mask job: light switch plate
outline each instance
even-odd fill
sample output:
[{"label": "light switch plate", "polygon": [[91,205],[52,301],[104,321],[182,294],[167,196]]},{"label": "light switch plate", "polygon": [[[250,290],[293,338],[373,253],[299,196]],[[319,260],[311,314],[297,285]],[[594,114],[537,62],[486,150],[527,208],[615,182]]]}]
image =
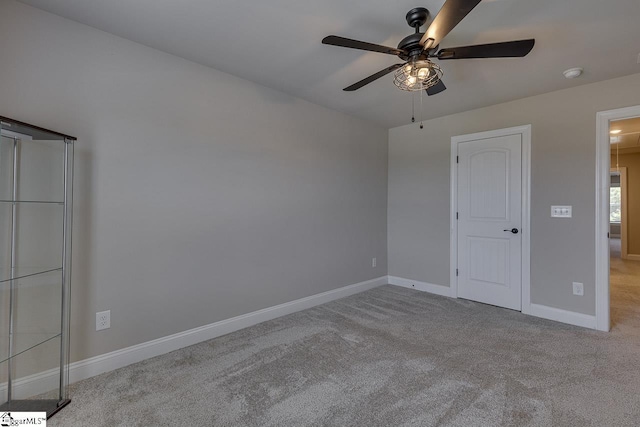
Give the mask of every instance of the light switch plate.
[{"label": "light switch plate", "polygon": [[558,218],[571,218],[572,216],[572,206],[551,206],[551,217]]}]

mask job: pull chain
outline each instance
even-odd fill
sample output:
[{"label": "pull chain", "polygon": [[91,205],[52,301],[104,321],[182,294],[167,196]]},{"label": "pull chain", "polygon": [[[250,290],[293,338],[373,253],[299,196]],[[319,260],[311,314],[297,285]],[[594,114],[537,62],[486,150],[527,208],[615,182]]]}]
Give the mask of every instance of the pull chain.
[{"label": "pull chain", "polygon": [[415,121],[415,92],[412,92],[412,115],[411,122],[414,123]]},{"label": "pull chain", "polygon": [[420,102],[421,114],[421,118],[420,129],[422,129],[424,128],[423,121],[423,92],[425,91],[421,90],[420,93]]}]

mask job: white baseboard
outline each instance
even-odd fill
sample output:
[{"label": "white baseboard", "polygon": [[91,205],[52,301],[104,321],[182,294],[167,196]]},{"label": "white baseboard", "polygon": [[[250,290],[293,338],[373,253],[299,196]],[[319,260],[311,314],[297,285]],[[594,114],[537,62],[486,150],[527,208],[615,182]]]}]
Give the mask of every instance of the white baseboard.
[{"label": "white baseboard", "polygon": [[[14,380],[12,386],[14,399],[26,399],[38,394],[57,389],[60,380],[59,369],[52,369],[31,375],[19,378]],[[5,382],[0,384],[0,399],[3,403],[7,401],[7,383]]]},{"label": "white baseboard", "polygon": [[[153,357],[157,356],[208,340],[273,319],[371,289],[388,283],[387,276],[380,277],[263,309],[231,318],[122,349],[73,363],[69,367],[69,378],[72,383],[123,367]],[[25,377],[19,378],[14,381],[14,397],[18,399],[30,397],[39,393],[57,388],[59,377],[59,370],[54,369]],[[0,387],[0,396],[5,395],[7,386],[4,382]]]},{"label": "white baseboard", "polygon": [[583,327],[592,329],[596,329],[596,317],[592,315],[588,315],[569,311],[552,307],[531,303],[526,313],[526,314],[546,319]]},{"label": "white baseboard", "polygon": [[452,297],[456,297],[453,294],[453,290],[449,287],[408,279],[392,276],[388,276],[388,283],[392,285],[415,289],[426,292],[443,296]]},{"label": "white baseboard", "polygon": [[[537,304],[531,304],[527,307],[523,307],[522,312],[524,314],[573,325],[592,329],[596,329],[596,320],[595,316],[588,315],[555,308]],[[388,276],[388,283],[394,285],[418,290],[439,295],[456,298],[453,294],[453,290],[449,287],[392,276]]]}]

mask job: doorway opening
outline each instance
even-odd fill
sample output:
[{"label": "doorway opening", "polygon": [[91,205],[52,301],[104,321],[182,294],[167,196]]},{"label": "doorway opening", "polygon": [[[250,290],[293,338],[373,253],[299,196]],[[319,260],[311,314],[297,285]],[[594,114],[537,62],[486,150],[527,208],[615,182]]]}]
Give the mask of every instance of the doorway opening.
[{"label": "doorway opening", "polygon": [[620,323],[628,323],[628,319],[640,317],[640,198],[637,194],[640,187],[640,106],[598,113],[597,157],[596,266],[596,317],[597,329],[606,331]]},{"label": "doorway opening", "polygon": [[612,326],[625,321],[631,316],[640,318],[640,199],[636,196],[640,183],[640,117],[610,121],[609,128],[611,149],[610,196],[610,267],[609,271],[611,319]]}]

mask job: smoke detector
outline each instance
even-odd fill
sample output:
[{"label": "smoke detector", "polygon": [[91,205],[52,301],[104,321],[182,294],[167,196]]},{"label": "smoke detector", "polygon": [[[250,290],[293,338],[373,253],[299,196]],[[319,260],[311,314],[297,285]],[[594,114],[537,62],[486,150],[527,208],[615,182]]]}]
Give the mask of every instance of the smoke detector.
[{"label": "smoke detector", "polygon": [[564,71],[563,74],[567,79],[571,79],[576,78],[582,75],[583,71],[584,71],[583,68],[578,67],[576,68],[571,68]]}]

